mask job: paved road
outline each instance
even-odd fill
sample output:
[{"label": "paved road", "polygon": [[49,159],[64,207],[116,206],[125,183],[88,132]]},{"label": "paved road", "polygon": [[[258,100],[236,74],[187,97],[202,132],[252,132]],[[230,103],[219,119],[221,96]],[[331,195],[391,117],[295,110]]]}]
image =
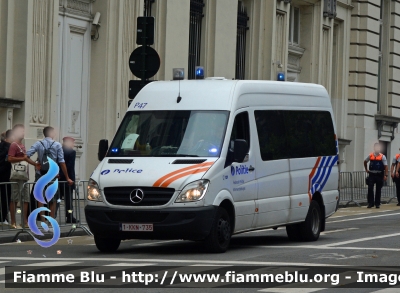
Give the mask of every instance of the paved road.
[{"label": "paved road", "polygon": [[[108,265],[146,266],[152,265],[194,266],[205,265],[246,265],[279,266],[296,265],[313,266],[317,265],[332,266],[342,265],[363,266],[397,266],[400,262],[400,208],[393,204],[383,205],[381,209],[368,209],[361,207],[341,209],[332,217],[328,219],[326,231],[322,233],[319,241],[310,243],[293,243],[287,239],[285,229],[257,231],[238,235],[233,237],[230,250],[223,254],[209,254],[204,251],[200,243],[187,241],[144,241],[140,240],[124,241],[117,252],[112,254],[102,254],[97,251],[92,237],[82,236],[61,239],[55,246],[47,249],[42,248],[32,241],[28,242],[4,244],[0,245],[0,281],[4,281],[4,266],[19,265],[50,265],[55,266],[78,265]],[[318,288],[299,290],[286,287],[262,290],[262,292],[376,292],[383,293],[400,292],[400,283],[397,287],[389,289],[324,289]],[[209,292],[257,292],[261,289],[215,289]],[[189,290],[165,289],[142,289],[134,292],[187,292]],[[74,292],[98,292],[103,290],[94,289],[84,290],[74,290]],[[7,292],[27,292],[22,289],[6,289]],[[208,291],[203,289],[193,289],[188,292],[202,292]],[[103,292],[120,292],[120,290],[107,290]],[[29,292],[43,292],[38,290],[33,289]],[[52,292],[63,292],[60,288]],[[132,288],[121,291],[132,292]],[[57,250],[61,250],[61,254],[57,254]]]}]

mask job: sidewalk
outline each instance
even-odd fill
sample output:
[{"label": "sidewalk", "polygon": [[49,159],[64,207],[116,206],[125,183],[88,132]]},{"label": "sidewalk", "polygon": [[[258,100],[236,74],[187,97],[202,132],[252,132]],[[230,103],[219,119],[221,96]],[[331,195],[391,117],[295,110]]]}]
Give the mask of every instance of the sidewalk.
[{"label": "sidewalk", "polygon": [[[357,203],[351,202],[347,204],[348,201],[346,200],[342,200],[344,201],[339,202],[339,208],[356,207],[358,207]],[[381,204],[384,205],[388,204],[388,202],[391,206],[392,204],[397,205],[397,198],[382,198],[381,200]],[[366,199],[359,200],[355,199],[355,200],[361,207],[369,205]],[[390,200],[390,204],[389,202]]]},{"label": "sidewalk", "polygon": [[395,211],[399,211],[400,213],[400,206],[397,206],[397,201],[392,201],[390,204],[382,203],[381,207],[378,210],[374,207],[370,209],[367,209],[367,204],[365,203],[359,203],[363,206],[360,207],[356,206],[344,207],[340,206],[337,212],[328,219],[339,217],[350,216],[355,215],[359,215],[363,214],[364,215],[389,212]]},{"label": "sidewalk", "polygon": [[[80,215],[81,219],[80,224],[72,224],[64,225],[60,227],[61,233],[60,237],[74,236],[78,236],[89,235],[82,229],[78,226],[83,226],[89,229],[85,219],[84,206],[84,202],[82,199],[80,202]],[[1,229],[7,229],[10,227],[6,225],[1,226],[0,224],[0,243],[7,243],[12,242],[15,236],[15,235],[23,229],[3,230]],[[28,233],[24,232],[19,234],[17,238],[22,242],[28,241],[32,241],[33,239]],[[44,236],[38,236],[37,238],[42,240],[47,239],[51,239],[53,234],[51,233],[44,233]],[[61,205],[60,210],[64,210],[64,202],[62,201]],[[75,226],[76,229],[69,235],[68,235]],[[30,228],[24,230],[30,231]]]}]

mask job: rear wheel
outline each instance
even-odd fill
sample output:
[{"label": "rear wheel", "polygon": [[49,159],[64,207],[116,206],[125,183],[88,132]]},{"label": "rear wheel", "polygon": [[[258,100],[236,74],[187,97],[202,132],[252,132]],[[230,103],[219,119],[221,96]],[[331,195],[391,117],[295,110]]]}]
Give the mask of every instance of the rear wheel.
[{"label": "rear wheel", "polygon": [[322,216],[321,209],[319,205],[316,201],[311,201],[311,202],[307,216],[305,222],[301,223],[302,237],[304,241],[314,241],[318,240],[321,231],[322,223]]},{"label": "rear wheel", "polygon": [[205,244],[207,250],[211,252],[217,253],[221,253],[226,251],[229,245],[231,237],[232,231],[231,220],[227,211],[223,208],[219,207],[216,214],[210,233],[205,240],[204,244]]},{"label": "rear wheel", "polygon": [[314,241],[318,240],[321,231],[322,225],[322,220],[323,222],[322,216],[321,209],[319,205],[316,201],[311,201],[308,213],[305,221],[301,223],[294,224],[288,225],[286,227],[287,234],[290,240],[295,241]]},{"label": "rear wheel", "polygon": [[104,252],[114,252],[119,248],[121,241],[120,239],[110,238],[111,237],[105,238],[104,238],[94,235],[95,244],[99,251]]}]

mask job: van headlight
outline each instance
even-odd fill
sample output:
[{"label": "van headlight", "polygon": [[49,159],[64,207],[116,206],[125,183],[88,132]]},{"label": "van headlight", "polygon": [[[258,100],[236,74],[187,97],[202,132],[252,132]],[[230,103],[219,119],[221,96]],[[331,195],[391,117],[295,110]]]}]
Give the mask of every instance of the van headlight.
[{"label": "van headlight", "polygon": [[209,184],[209,180],[199,180],[188,184],[185,186],[178,196],[175,202],[191,202],[201,200],[204,196],[207,190]]},{"label": "van headlight", "polygon": [[103,201],[100,191],[100,189],[97,183],[97,182],[92,179],[89,180],[89,181],[87,193],[87,199],[91,201]]}]

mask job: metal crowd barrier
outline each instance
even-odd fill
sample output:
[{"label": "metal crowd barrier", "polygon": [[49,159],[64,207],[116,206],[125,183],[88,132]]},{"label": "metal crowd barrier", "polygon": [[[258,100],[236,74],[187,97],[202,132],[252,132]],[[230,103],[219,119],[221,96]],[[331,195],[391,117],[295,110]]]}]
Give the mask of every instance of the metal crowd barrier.
[{"label": "metal crowd barrier", "polygon": [[344,204],[347,205],[352,202],[359,206],[360,206],[359,203],[354,200],[353,176],[352,172],[341,172],[340,175],[340,201],[348,201]]},{"label": "metal crowd barrier", "polygon": [[[354,203],[359,206],[360,206],[359,202],[366,202],[368,194],[368,187],[366,183],[366,179],[368,175],[368,173],[364,171],[357,171],[353,172],[340,172],[340,201],[345,202],[345,206],[350,203]],[[381,192],[381,199],[388,199],[386,203],[390,203],[396,196],[396,188],[392,178],[390,176],[384,183]]]},{"label": "metal crowd barrier", "polygon": [[[15,188],[18,188],[18,184],[15,182],[1,182],[0,185],[0,232],[5,231],[15,230],[16,229],[11,229],[11,220],[8,216],[10,208],[12,189],[11,191],[12,186],[15,186]],[[8,224],[8,225],[4,224],[5,220],[7,220]]]},{"label": "metal crowd barrier", "polygon": [[[0,218],[1,222],[0,227],[0,232],[5,231],[16,231],[13,241],[17,240],[20,234],[25,233],[33,237],[34,237],[30,229],[25,223],[24,215],[26,207],[22,197],[24,188],[26,188],[29,195],[29,200],[27,214],[27,218],[31,212],[40,206],[33,195],[33,189],[35,185],[35,182],[27,182],[23,184],[21,189],[18,190],[18,199],[19,207],[15,201],[15,219],[16,229],[11,226],[10,200],[11,198],[11,186],[18,188],[18,183],[14,182],[8,182],[6,183],[0,183]],[[93,235],[85,225],[81,216],[81,202],[79,189],[80,190],[86,181],[79,181],[76,185],[75,190],[64,181],[59,181],[57,193],[54,197],[55,206],[54,217],[57,221],[60,227],[70,227],[67,237],[73,234],[77,229],[81,229],[89,235]],[[44,218],[38,214],[37,221],[44,221]],[[76,223],[71,222],[72,217],[76,219]],[[4,219],[7,219],[8,225],[4,224]],[[51,213],[43,212],[46,216]],[[49,210],[51,205],[46,205]],[[85,193],[81,191],[81,193],[84,197]],[[60,196],[64,197],[62,200]]]}]

